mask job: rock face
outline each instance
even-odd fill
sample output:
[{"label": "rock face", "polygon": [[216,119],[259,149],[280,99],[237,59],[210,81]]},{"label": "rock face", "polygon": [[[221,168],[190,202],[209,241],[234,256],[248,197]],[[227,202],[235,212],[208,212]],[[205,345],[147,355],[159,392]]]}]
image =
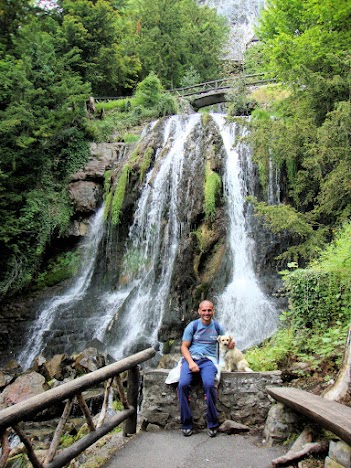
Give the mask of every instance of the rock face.
[{"label": "rock face", "polygon": [[230,38],[229,58],[240,61],[243,59],[243,53],[247,47],[254,38],[254,28],[260,13],[260,11],[264,4],[264,0],[199,0],[198,3],[203,4],[216,9],[218,14],[225,16],[229,21],[231,33]]},{"label": "rock face", "polygon": [[74,207],[74,215],[69,233],[72,236],[85,236],[87,232],[87,227],[90,216],[96,212],[99,205],[101,205],[103,197],[104,175],[107,170],[111,170],[116,164],[116,163],[124,158],[128,147],[125,143],[92,143],[90,146],[90,155],[89,160],[85,167],[71,176],[71,180],[68,187],[69,195]]},{"label": "rock face", "polygon": [[[209,116],[190,115],[165,118],[153,123],[135,148],[128,152],[126,146],[117,143],[92,146],[91,159],[84,170],[72,176],[69,188],[76,211],[72,221],[71,235],[82,236],[86,232],[90,216],[101,202],[104,175],[109,170],[110,196],[114,197],[124,170],[128,164],[128,176],[120,216],[120,222],[115,225],[109,220],[102,225],[103,238],[92,253],[92,272],[86,292],[65,308],[49,313],[57,315],[49,331],[43,330],[42,346],[36,354],[42,352],[48,360],[54,354],[80,352],[95,337],[99,338],[114,357],[120,358],[109,350],[126,341],[125,356],[161,341],[164,346],[180,339],[185,325],[196,316],[198,303],[205,297],[215,298],[225,288],[232,274],[233,262],[228,235],[228,210],[223,184],[225,173],[226,153],[221,135],[215,121]],[[4,351],[3,357],[16,353],[31,337],[25,333],[38,314],[42,299],[62,295],[63,308],[67,303],[64,284],[22,301],[13,302],[3,308],[0,320],[0,351]],[[276,296],[282,281],[276,271],[275,257],[283,250],[282,240],[275,239],[250,212],[250,205],[245,203],[244,211],[248,214],[248,229],[252,244],[257,246],[254,270],[264,291],[279,308],[286,304]],[[205,216],[205,186],[208,173],[217,175],[221,185],[214,198],[213,214]],[[175,165],[162,182],[159,192],[165,199],[152,201],[147,213],[142,212],[145,193],[151,199],[167,158]],[[249,182],[250,194],[265,199],[257,178]],[[144,323],[144,329],[140,329],[135,336],[128,337],[132,326],[140,322]],[[249,178],[249,167],[243,154],[242,161],[243,178]],[[159,215],[150,226],[148,222],[162,202]],[[180,133],[195,121],[187,138]],[[153,281],[143,290],[138,287],[151,277]],[[184,151],[184,156],[177,166],[174,162],[179,156],[180,151]],[[177,192],[171,196],[171,185],[177,183]],[[130,237],[133,229],[139,237]],[[145,224],[137,225],[142,218]],[[167,265],[169,258],[174,263]],[[142,311],[146,306],[147,314]]]},{"label": "rock face", "polygon": [[[279,385],[281,380],[279,371],[258,373],[226,372],[221,372],[221,380],[218,391],[217,409],[219,413],[219,423],[229,420],[254,428],[259,428],[263,426],[272,403],[271,399],[266,392],[266,387],[272,385]],[[179,406],[175,386],[165,384],[165,380],[170,370],[160,369],[158,370],[144,371],[143,398],[140,414],[144,429],[150,424],[155,424],[165,429],[174,429],[180,427]],[[206,428],[206,405],[202,385],[198,384],[193,387],[190,403],[193,412],[195,428]]]}]

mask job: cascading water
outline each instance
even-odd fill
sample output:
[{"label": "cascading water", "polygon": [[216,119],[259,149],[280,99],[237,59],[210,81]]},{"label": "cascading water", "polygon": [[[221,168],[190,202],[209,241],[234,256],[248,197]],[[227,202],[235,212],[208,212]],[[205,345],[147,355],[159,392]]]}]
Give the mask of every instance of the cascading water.
[{"label": "cascading water", "polygon": [[244,127],[237,124],[227,124],[223,115],[213,114],[213,118],[219,127],[227,155],[224,183],[224,188],[229,219],[229,243],[232,256],[232,278],[221,295],[216,298],[216,308],[219,314],[219,319],[227,331],[232,333],[239,348],[244,349],[261,341],[272,334],[276,328],[277,318],[277,312],[260,288],[254,270],[254,241],[247,235],[247,217],[245,211],[245,198],[248,194],[248,184],[243,175],[243,165],[245,164],[248,179],[253,172],[250,156],[250,150],[242,139],[247,131]]},{"label": "cascading water", "polygon": [[[108,294],[105,299],[111,306],[109,312],[104,318],[104,326],[97,334],[97,338],[109,344],[109,352],[116,358],[122,357],[136,342],[156,344],[158,330],[160,326],[166,301],[168,300],[171,278],[181,233],[190,229],[186,219],[191,200],[187,196],[195,172],[201,163],[201,155],[196,145],[191,149],[185,147],[195,139],[191,132],[200,121],[200,116],[195,114],[188,117],[175,116],[169,119],[164,130],[163,148],[156,157],[155,169],[149,172],[135,215],[135,220],[130,230],[127,250],[124,263],[129,285],[113,294]],[[181,203],[180,185],[185,167],[190,175],[185,193],[188,207]]]},{"label": "cascading water", "polygon": [[[173,281],[184,274],[194,278],[194,256],[182,270],[177,264],[182,258],[184,245],[190,243],[199,224],[203,222],[203,188],[207,149],[218,147],[218,166],[223,168],[224,197],[226,201],[228,225],[228,241],[232,275],[228,284],[213,298],[221,321],[227,330],[233,333],[240,348],[244,349],[270,335],[275,330],[277,313],[260,288],[254,272],[254,242],[247,232],[247,214],[245,199],[250,187],[249,178],[252,168],[249,148],[242,142],[236,143],[236,138],[243,135],[242,127],[232,124],[226,126],[224,116],[214,114],[212,124],[203,124],[199,114],[186,116],[172,116],[148,127],[142,138],[148,144],[148,138],[154,142],[162,132],[162,141],[158,140],[154,164],[148,173],[128,231],[119,249],[109,248],[116,240],[113,229],[104,229],[103,208],[98,212],[85,245],[81,273],[73,285],[66,293],[54,298],[43,308],[29,334],[32,338],[27,340],[18,360],[27,369],[35,356],[47,350],[57,353],[78,351],[95,337],[103,343],[107,352],[117,359],[136,351],[157,343],[159,330],[163,326],[166,312],[180,329],[183,318],[174,311],[173,297],[189,298],[194,291],[186,286],[180,295],[175,291]],[[226,154],[226,165],[222,167],[223,157],[222,146]]]},{"label": "cascading water", "polygon": [[53,323],[57,318],[59,313],[63,314],[68,313],[74,304],[84,298],[86,292],[91,282],[95,263],[96,253],[104,232],[103,215],[103,208],[100,208],[92,221],[86,241],[82,244],[81,261],[80,273],[72,286],[65,293],[60,296],[54,297],[47,303],[39,313],[38,317],[30,331],[24,347],[18,357],[18,361],[24,368],[28,368],[36,356],[41,352],[45,341]]}]

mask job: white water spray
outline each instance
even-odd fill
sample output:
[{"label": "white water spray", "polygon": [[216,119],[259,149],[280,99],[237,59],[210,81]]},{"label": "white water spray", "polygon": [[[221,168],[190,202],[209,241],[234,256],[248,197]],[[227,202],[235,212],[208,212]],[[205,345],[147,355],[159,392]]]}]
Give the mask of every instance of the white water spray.
[{"label": "white water spray", "polygon": [[263,293],[254,272],[253,258],[255,247],[253,239],[248,238],[245,215],[245,198],[248,194],[248,188],[244,180],[242,168],[243,158],[247,158],[245,162],[249,173],[252,168],[249,147],[240,139],[248,131],[236,124],[226,124],[224,116],[217,114],[212,115],[219,128],[227,155],[224,186],[229,222],[229,242],[231,254],[233,259],[232,270],[232,279],[216,302],[220,321],[228,332],[234,336],[239,349],[245,349],[261,341],[272,334],[276,328],[277,312],[273,306]]},{"label": "white water spray", "polygon": [[80,272],[72,287],[67,290],[64,294],[54,297],[44,306],[29,333],[29,336],[25,345],[17,359],[24,369],[27,369],[31,364],[33,360],[42,350],[44,346],[45,335],[49,332],[54,321],[57,317],[57,312],[68,307],[83,298],[88,287],[89,287],[94,269],[94,265],[97,249],[103,235],[103,207],[101,207],[94,217],[90,226],[87,237],[82,247],[82,258]]},{"label": "white water spray", "polygon": [[[185,145],[192,141],[190,136],[195,127],[200,121],[200,116],[195,114],[188,117],[174,116],[168,119],[164,132],[163,148],[156,156],[155,166],[148,174],[129,234],[129,246],[124,259],[126,273],[129,277],[129,284],[112,295],[106,295],[106,301],[113,305],[107,311],[107,315],[102,318],[104,324],[96,335],[100,340],[104,340],[107,333],[115,335],[109,339],[111,343],[110,353],[116,358],[123,357],[129,345],[141,340],[147,343],[157,344],[157,336],[170,290],[170,283],[182,229],[182,221],[186,207],[180,205],[180,184],[182,180],[183,169],[186,164],[194,174],[197,168],[196,153],[201,156],[196,146],[190,154],[185,150]],[[116,321],[119,325],[114,329]]]}]

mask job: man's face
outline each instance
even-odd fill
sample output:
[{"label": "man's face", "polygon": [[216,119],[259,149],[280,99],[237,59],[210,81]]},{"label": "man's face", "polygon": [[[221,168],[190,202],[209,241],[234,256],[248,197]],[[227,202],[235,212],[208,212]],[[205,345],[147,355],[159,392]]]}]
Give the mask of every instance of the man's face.
[{"label": "man's face", "polygon": [[211,321],[214,314],[214,308],[212,303],[208,301],[203,301],[200,305],[198,311],[199,314],[201,319],[204,324],[209,324]]}]

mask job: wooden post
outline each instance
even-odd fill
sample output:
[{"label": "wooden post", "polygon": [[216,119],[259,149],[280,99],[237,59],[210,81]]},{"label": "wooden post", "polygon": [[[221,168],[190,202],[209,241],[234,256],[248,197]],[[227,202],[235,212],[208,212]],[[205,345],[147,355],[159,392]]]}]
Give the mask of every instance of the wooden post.
[{"label": "wooden post", "polygon": [[[120,400],[123,405],[124,409],[128,409],[129,407],[128,400],[125,394],[122,381],[119,373],[115,378],[116,383],[120,399]],[[136,406],[134,405],[133,405],[134,407]]]},{"label": "wooden post", "polygon": [[103,424],[106,417],[109,401],[110,391],[112,386],[113,378],[112,378],[107,381],[105,389],[104,398],[100,414],[99,419],[96,425],[96,429],[99,429]]},{"label": "wooden post", "polygon": [[81,393],[78,393],[76,397],[79,405],[86,419],[90,431],[95,431],[95,426],[91,415],[88,407]]},{"label": "wooden post", "polygon": [[44,464],[51,462],[53,458],[60,443],[60,440],[65,426],[71,411],[72,405],[72,399],[68,399],[66,403],[63,413],[60,420],[58,424],[49,449],[45,459]]},{"label": "wooden post", "polygon": [[28,457],[34,468],[43,468],[43,466],[39,461],[28,438],[26,436],[22,430],[19,426],[20,425],[12,425],[13,428],[25,446],[27,450],[27,453]]},{"label": "wooden post", "polygon": [[130,434],[136,434],[137,418],[138,398],[139,392],[140,372],[138,366],[135,366],[128,371],[128,385],[127,398],[129,405],[135,408],[134,413],[125,421],[123,431],[123,436],[126,437]]},{"label": "wooden post", "polygon": [[98,430],[91,432],[76,442],[68,448],[59,453],[52,461],[45,466],[45,468],[60,468],[65,466],[72,460],[98,440],[117,426],[122,422],[127,419],[127,417],[137,410],[131,407],[130,409],[122,411],[112,417],[101,427]]},{"label": "wooden post", "polygon": [[11,450],[8,438],[8,432],[9,431],[5,430],[0,435],[2,450],[1,458],[0,459],[0,467],[6,466],[5,465]]}]

